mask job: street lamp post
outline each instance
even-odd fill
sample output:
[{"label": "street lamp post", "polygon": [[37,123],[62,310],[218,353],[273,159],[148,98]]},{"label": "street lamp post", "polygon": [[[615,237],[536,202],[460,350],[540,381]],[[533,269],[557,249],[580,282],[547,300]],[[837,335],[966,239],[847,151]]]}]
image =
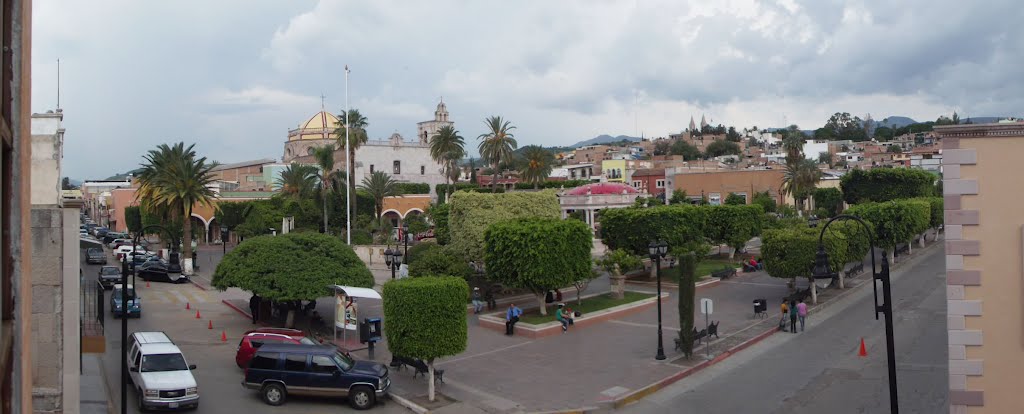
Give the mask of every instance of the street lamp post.
[{"label": "street lamp post", "polygon": [[651,260],[655,263],[657,280],[657,298],[658,320],[658,332],[656,360],[662,360],[666,359],[664,352],[662,326],[661,288],[661,274],[660,267],[661,259],[667,254],[667,244],[663,241],[651,241],[648,247]]},{"label": "street lamp post", "polygon": [[408,248],[409,236],[408,232],[409,230],[408,223],[403,223],[402,228],[402,236],[404,240],[405,258],[402,263],[408,264]]},{"label": "street lamp post", "polygon": [[386,264],[390,269],[391,273],[392,279],[395,279],[396,275],[396,271],[399,267],[401,263],[403,255],[401,251],[397,249],[393,250],[389,246],[384,253]]},{"label": "street lamp post", "polygon": [[[898,401],[894,338],[893,316],[890,272],[888,258],[883,253],[880,272],[875,272],[875,244],[869,227],[863,220],[856,216],[843,214],[830,219],[822,228],[819,235],[819,241],[812,275],[814,279],[835,279],[838,275],[830,269],[828,262],[828,256],[823,243],[823,236],[829,225],[838,220],[852,220],[861,224],[868,235],[871,254],[873,280],[875,317],[877,321],[880,312],[885,316],[885,330],[886,338],[890,409],[891,414],[898,414],[899,410]],[[883,303],[878,304],[878,281],[882,282]]]}]

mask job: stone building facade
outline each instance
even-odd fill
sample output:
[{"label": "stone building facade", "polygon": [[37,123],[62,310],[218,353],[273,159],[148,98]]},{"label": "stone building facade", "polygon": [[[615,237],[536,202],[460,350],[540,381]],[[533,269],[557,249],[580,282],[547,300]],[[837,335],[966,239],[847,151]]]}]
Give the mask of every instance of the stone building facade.
[{"label": "stone building facade", "polygon": [[263,170],[264,166],[273,164],[277,161],[273,159],[260,159],[229,164],[225,164],[217,166],[211,171],[215,178],[228,183],[237,184],[231,191],[268,191],[271,187],[272,182],[267,182]]}]

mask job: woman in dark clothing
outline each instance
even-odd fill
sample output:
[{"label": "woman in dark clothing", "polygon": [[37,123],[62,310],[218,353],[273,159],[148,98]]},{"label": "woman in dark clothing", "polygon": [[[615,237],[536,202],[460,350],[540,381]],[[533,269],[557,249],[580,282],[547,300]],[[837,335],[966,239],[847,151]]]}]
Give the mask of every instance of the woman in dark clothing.
[{"label": "woman in dark clothing", "polygon": [[793,333],[797,333],[796,327],[797,323],[798,310],[797,309],[795,300],[791,299],[789,305],[789,312],[791,332]]}]

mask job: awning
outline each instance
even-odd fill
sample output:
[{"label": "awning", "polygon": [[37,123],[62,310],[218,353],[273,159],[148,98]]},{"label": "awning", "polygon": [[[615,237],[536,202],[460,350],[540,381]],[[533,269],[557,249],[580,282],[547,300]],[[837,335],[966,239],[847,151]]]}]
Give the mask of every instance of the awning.
[{"label": "awning", "polygon": [[103,243],[98,240],[90,238],[80,237],[80,249],[95,248],[103,248]]},{"label": "awning", "polygon": [[382,298],[378,292],[369,288],[356,287],[337,285],[329,285],[330,288],[335,291],[340,291],[345,292],[346,296],[359,298],[382,299]]}]

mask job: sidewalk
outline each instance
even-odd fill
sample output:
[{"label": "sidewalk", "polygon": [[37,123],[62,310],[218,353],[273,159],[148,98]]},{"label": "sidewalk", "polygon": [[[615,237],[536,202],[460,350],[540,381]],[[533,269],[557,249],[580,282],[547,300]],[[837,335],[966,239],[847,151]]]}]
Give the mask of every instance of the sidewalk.
[{"label": "sidewalk", "polygon": [[82,354],[82,369],[80,387],[80,412],[83,414],[107,414],[110,412],[108,406],[108,400],[110,397],[110,393],[106,386],[104,379],[101,361],[100,363],[101,354]]}]

